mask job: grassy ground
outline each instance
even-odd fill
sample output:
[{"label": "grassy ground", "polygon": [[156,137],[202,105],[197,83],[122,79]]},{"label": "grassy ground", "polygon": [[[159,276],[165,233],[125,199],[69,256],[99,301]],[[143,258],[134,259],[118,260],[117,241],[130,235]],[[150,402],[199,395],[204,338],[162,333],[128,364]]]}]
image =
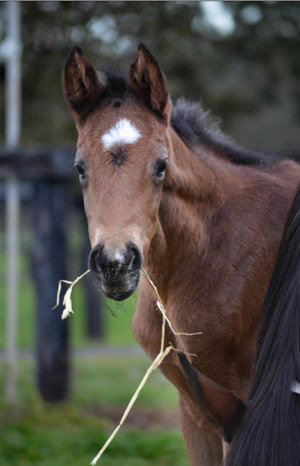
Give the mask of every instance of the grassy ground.
[{"label": "grassy ground", "polygon": [[[136,342],[131,329],[131,323],[136,303],[137,293],[135,294],[124,302],[117,302],[104,298],[103,303],[103,322],[105,330],[105,334],[102,342],[111,345],[119,345],[136,344]],[[83,298],[82,284],[79,282],[74,289],[73,295],[74,313],[69,320],[70,320],[71,332],[71,338],[75,346],[82,346],[92,342],[87,340],[84,329],[85,329],[85,304]]]},{"label": "grassy ground", "polygon": [[[146,357],[135,357],[103,358],[99,360],[78,360],[74,361],[72,399],[67,403],[60,405],[47,405],[40,400],[36,392],[34,381],[34,362],[23,361],[19,369],[18,392],[18,406],[12,409],[0,403],[0,464],[4,466],[23,466],[36,465],[43,466],[88,465],[119,421],[127,403],[135,390],[149,363]],[[118,465],[133,466],[163,465],[188,466],[185,448],[176,417],[177,395],[174,389],[158,372],[154,372],[142,392],[134,407],[129,419],[99,462],[102,466]],[[0,364],[0,386],[3,386],[3,368]],[[171,427],[164,419],[171,417]],[[153,417],[157,420],[153,424]]]}]

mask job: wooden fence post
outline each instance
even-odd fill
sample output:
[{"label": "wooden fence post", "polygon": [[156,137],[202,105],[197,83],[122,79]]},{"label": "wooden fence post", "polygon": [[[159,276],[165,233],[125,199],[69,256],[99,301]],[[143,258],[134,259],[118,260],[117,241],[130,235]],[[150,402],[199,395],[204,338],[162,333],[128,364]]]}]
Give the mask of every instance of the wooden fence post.
[{"label": "wooden fence post", "polygon": [[50,309],[55,305],[56,300],[57,286],[60,279],[66,278],[66,219],[68,210],[66,182],[64,178],[53,180],[46,179],[34,181],[33,216],[32,214],[34,236],[33,243],[33,272],[35,277],[37,302],[37,354],[38,366],[37,370],[38,386],[41,395],[44,400],[50,402],[57,402],[65,400],[69,396],[70,384],[70,371],[68,331],[68,320],[61,320],[62,306],[54,310]]}]

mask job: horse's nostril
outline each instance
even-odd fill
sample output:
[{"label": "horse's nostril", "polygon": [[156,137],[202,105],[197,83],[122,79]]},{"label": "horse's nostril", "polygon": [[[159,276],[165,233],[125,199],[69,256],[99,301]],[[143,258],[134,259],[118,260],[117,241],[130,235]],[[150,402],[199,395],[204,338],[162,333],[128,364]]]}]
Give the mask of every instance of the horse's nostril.
[{"label": "horse's nostril", "polygon": [[101,272],[103,265],[103,245],[99,244],[92,249],[89,256],[89,260],[88,261],[90,270],[97,273]]},{"label": "horse's nostril", "polygon": [[140,268],[142,264],[142,256],[138,247],[133,244],[134,243],[129,243],[127,246],[127,258],[128,270],[131,270],[129,271],[140,269]]},{"label": "horse's nostril", "polygon": [[92,249],[89,256],[89,266],[90,270],[100,276],[109,283],[113,283],[118,281],[127,275],[128,272],[137,272],[141,268],[142,262],[142,256],[138,248],[132,243],[128,243],[125,250],[116,251],[110,255],[104,248],[104,244],[99,244]]}]

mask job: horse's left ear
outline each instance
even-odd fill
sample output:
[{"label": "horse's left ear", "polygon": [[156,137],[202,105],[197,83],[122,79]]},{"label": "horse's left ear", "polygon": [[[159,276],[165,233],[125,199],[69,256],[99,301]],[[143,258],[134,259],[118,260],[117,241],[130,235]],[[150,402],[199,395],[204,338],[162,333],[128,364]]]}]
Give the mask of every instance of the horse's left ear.
[{"label": "horse's left ear", "polygon": [[166,78],[158,63],[154,57],[144,45],[140,43],[139,48],[139,52],[135,62],[131,65],[129,79],[131,85],[138,93],[142,97],[144,101],[153,112],[167,123],[169,122],[171,111],[171,101]]}]

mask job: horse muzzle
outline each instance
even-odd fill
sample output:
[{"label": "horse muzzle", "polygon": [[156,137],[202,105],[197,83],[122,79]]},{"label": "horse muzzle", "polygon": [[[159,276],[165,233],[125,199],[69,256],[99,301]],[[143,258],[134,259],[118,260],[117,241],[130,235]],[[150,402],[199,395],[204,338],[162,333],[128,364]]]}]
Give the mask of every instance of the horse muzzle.
[{"label": "horse muzzle", "polygon": [[139,248],[133,243],[129,242],[124,249],[111,251],[106,249],[103,243],[96,245],[91,251],[89,257],[89,267],[99,283],[101,292],[106,296],[117,301],[124,300],[134,293],[138,285],[143,259]]}]

